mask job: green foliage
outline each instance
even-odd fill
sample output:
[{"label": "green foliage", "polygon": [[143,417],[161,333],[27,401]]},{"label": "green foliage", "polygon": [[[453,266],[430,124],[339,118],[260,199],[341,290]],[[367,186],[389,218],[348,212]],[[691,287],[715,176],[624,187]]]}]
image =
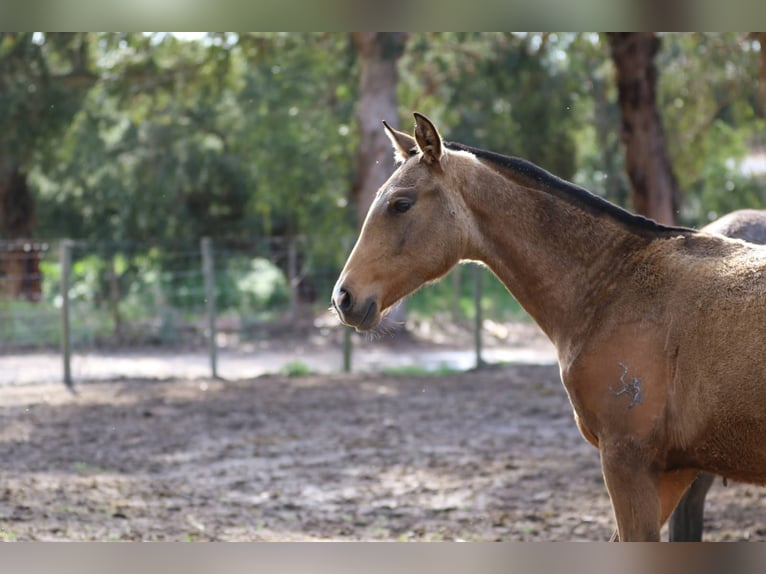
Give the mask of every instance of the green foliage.
[{"label": "green foliage", "polygon": [[259,235],[310,235],[347,225],[344,205],[353,155],[353,140],[349,123],[354,97],[345,40],[337,35],[212,35],[204,42],[186,42],[169,35],[126,34],[117,39],[112,35],[103,35],[98,45],[104,66],[102,81],[90,91],[82,111],[77,115],[57,152],[34,172],[34,180],[40,191],[40,213],[47,233],[81,238],[141,241],[195,240],[202,236],[231,237]]},{"label": "green foliage", "polygon": [[283,366],[280,370],[280,374],[290,377],[295,377],[306,376],[310,375],[312,371],[311,371],[310,367],[301,361],[292,361]]},{"label": "green foliage", "polygon": [[[355,64],[346,34],[212,34],[200,42],[187,42],[166,34],[102,34],[94,46],[100,77],[58,145],[36,163],[30,175],[37,194],[41,235],[113,242],[195,243],[202,236],[248,241],[255,237],[303,237],[302,257],[306,273],[324,277],[335,273],[347,251],[341,240],[354,232],[353,214],[347,207],[355,145],[352,115],[356,92]],[[222,281],[220,302],[224,308],[234,305],[236,282]],[[145,277],[132,284],[151,289]],[[103,272],[97,274],[103,290]],[[180,285],[185,292],[195,287]]]},{"label": "green foliage", "polygon": [[100,258],[92,255],[81,259],[73,263],[71,271],[71,284],[69,296],[73,302],[86,301],[95,296],[97,303],[102,292],[101,285],[101,281],[106,263]]},{"label": "green foliage", "polygon": [[[403,100],[417,102],[423,99],[422,85],[434,86],[427,103],[436,108],[434,116],[448,126],[450,139],[509,154],[523,156],[566,178],[571,178],[575,174],[577,156],[573,136],[573,129],[581,119],[578,103],[581,98],[581,89],[577,78],[565,64],[566,49],[573,39],[572,35],[551,38],[537,34],[510,34],[448,33],[420,36],[413,40],[405,60],[405,78],[412,80],[412,88],[402,87]],[[418,83],[410,75],[420,76]]]},{"label": "green foliage", "polygon": [[90,37],[85,34],[59,33],[7,33],[0,33],[0,172],[5,172],[9,165],[18,164],[27,167],[35,152],[47,149],[52,142],[66,127],[79,108],[83,98],[95,80],[89,69],[90,65],[88,47]]},{"label": "green foliage", "polygon": [[[354,76],[348,74],[353,65],[345,51],[345,41],[337,37],[316,35],[277,35],[268,50],[255,50],[239,96],[243,110],[241,125],[243,140],[256,162],[253,176],[257,190],[249,205],[249,220],[254,229],[266,235],[319,237],[343,229],[348,216],[346,205],[354,146],[350,121],[353,108]],[[353,229],[346,224],[345,229],[349,232]]]},{"label": "green foliage", "polygon": [[[346,251],[337,243],[318,239],[353,234],[353,215],[346,205],[353,175],[356,140],[354,113],[358,78],[354,50],[347,34],[210,34],[198,41],[187,41],[170,34],[5,34],[0,37],[0,78],[4,79],[0,117],[5,149],[25,150],[37,198],[40,235],[114,241],[195,241],[200,237],[305,236],[315,265],[339,265]],[[599,34],[501,33],[411,33],[400,67],[399,97],[405,126],[414,108],[432,115],[452,139],[528,158],[623,205],[628,203],[610,58]],[[759,190],[739,196],[726,187],[750,188],[737,180],[730,163],[753,145],[766,142],[762,108],[757,103],[758,46],[742,35],[726,34],[665,34],[658,64],[660,75],[660,105],[676,172],[688,199],[682,217],[688,222],[703,222],[707,212],[751,205],[763,195]]]},{"label": "green foliage", "polygon": [[[299,239],[300,276],[309,278],[323,299],[348,252],[356,215],[346,206],[354,177],[357,138],[354,114],[359,79],[354,46],[346,33],[211,33],[196,42],[160,33],[46,34],[0,34],[0,160],[23,160],[36,198],[39,237],[69,237],[105,244],[104,252],[75,260],[72,288],[75,304],[94,308],[89,336],[108,331],[116,319],[110,308],[110,260],[116,266],[122,314],[153,317],[155,331],[170,334],[180,318],[200,312],[202,281],[198,263],[170,259],[160,251],[140,246],[122,251],[116,246],[130,244],[195,245],[202,236],[238,241]],[[607,46],[600,34],[513,33],[411,33],[401,62],[398,88],[402,125],[410,125],[412,109],[435,118],[447,138],[529,159],[620,204],[629,206],[613,72]],[[663,48],[658,56],[659,102],[674,167],[685,196],[680,221],[693,226],[740,207],[764,207],[766,180],[744,174],[737,166],[749,149],[766,146],[766,124],[756,85],[761,46],[743,34],[663,34]],[[219,310],[247,309],[254,317],[266,307],[282,308],[288,299],[284,264],[267,265],[250,254],[225,262],[217,280]],[[429,314],[458,307],[470,319],[473,283],[465,273],[457,295],[449,279],[421,291],[411,299],[410,312]],[[485,281],[485,313],[498,318],[524,316],[518,305],[494,278]],[[46,304],[55,305],[58,267],[44,262]],[[174,312],[159,312],[167,304]]]},{"label": "green foliage", "polygon": [[760,53],[753,41],[737,33],[696,34],[665,34],[658,65],[661,72],[658,97],[675,173],[685,197],[681,218],[684,223],[701,226],[731,210],[748,207],[762,208],[766,199],[766,182],[744,174],[739,170],[739,161],[752,146],[763,146],[766,141],[766,123],[758,108],[757,79]]},{"label": "green foliage", "polygon": [[453,269],[447,277],[420,290],[408,298],[408,311],[412,317],[432,317],[438,314],[452,313],[456,320],[474,321],[476,308],[475,299],[475,275],[477,271],[482,274],[482,311],[484,315],[497,321],[516,320],[530,320],[525,311],[499,280],[487,268],[464,265]]},{"label": "green foliage", "polygon": [[250,261],[244,273],[236,279],[235,283],[237,292],[241,299],[238,306],[240,309],[253,310],[276,307],[287,303],[289,296],[287,282],[281,270],[268,260],[259,256]]},{"label": "green foliage", "polygon": [[0,323],[2,327],[0,331],[0,348],[6,347],[28,347],[32,348],[43,347],[47,348],[59,346],[60,342],[60,312],[56,305],[49,303],[36,303],[20,300],[16,301],[4,299],[0,299]]}]

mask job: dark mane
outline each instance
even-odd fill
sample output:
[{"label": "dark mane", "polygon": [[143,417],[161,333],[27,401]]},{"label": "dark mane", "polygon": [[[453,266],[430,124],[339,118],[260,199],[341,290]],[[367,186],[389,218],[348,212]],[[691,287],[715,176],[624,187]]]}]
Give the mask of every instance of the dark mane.
[{"label": "dark mane", "polygon": [[544,190],[552,193],[595,214],[606,214],[626,225],[637,230],[659,233],[671,233],[675,234],[693,231],[689,228],[665,225],[640,215],[634,214],[581,187],[567,181],[554,175],[540,167],[524,159],[504,155],[454,142],[444,142],[445,147],[451,150],[468,152],[483,160],[490,162],[504,169],[518,174],[525,178],[538,182]]}]

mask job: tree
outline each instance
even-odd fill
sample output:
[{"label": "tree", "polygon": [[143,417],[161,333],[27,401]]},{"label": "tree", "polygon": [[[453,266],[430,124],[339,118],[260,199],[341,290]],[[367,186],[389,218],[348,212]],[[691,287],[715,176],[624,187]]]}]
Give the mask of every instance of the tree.
[{"label": "tree", "polygon": [[35,202],[27,181],[27,174],[34,156],[49,145],[65,128],[80,106],[87,92],[96,80],[90,69],[88,36],[84,34],[60,33],[35,34],[29,33],[1,33],[0,41],[0,237],[13,238],[33,237],[35,230]]},{"label": "tree", "polygon": [[236,129],[240,152],[250,165],[253,187],[248,208],[248,232],[252,235],[255,230],[281,244],[304,240],[291,264],[289,257],[276,262],[286,271],[302,300],[324,297],[331,287],[311,274],[316,272],[321,260],[335,259],[333,267],[343,264],[335,258],[343,254],[343,246],[355,227],[355,218],[348,208],[353,166],[353,153],[357,139],[349,124],[355,100],[356,62],[348,34],[282,34],[253,38],[243,37],[240,41],[257,43],[248,53],[243,87],[237,96],[242,110],[240,124]]},{"label": "tree", "polygon": [[756,175],[742,171],[741,162],[753,148],[762,149],[766,140],[766,123],[759,106],[758,85],[759,53],[758,44],[751,35],[739,33],[676,33],[662,35],[662,49],[657,53],[656,66],[663,71],[657,90],[657,106],[661,112],[671,163],[684,199],[679,218],[681,223],[692,226],[703,226],[724,213],[744,207],[760,208],[766,200],[766,183]]},{"label": "tree", "polygon": [[32,174],[47,237],[69,236],[108,244],[107,249],[131,256],[137,248],[132,242],[195,244],[204,234],[237,251],[242,246],[270,252],[275,261],[291,279],[302,301],[325,295],[343,258],[342,241],[353,232],[354,222],[347,207],[356,137],[350,122],[356,94],[356,59],[348,34],[209,34],[192,42],[171,34],[129,34],[100,34],[94,47],[100,80],[46,162],[38,162]]},{"label": "tree", "polygon": [[633,208],[639,213],[665,224],[673,224],[681,200],[676,178],[671,165],[656,96],[657,72],[654,59],[661,45],[660,37],[653,33],[609,33],[607,35],[615,68],[618,91],[618,99],[622,118],[621,137],[625,147],[626,167],[632,186]]},{"label": "tree", "polygon": [[758,41],[760,57],[759,62],[759,93],[761,116],[766,116],[766,32],[751,33],[753,38]]},{"label": "tree", "polygon": [[359,95],[355,114],[359,133],[359,143],[357,157],[357,174],[351,192],[352,203],[356,205],[358,223],[362,222],[378,188],[387,180],[393,170],[393,155],[389,141],[382,128],[381,120],[385,120],[393,127],[398,127],[398,102],[397,97],[398,77],[397,64],[404,51],[408,35],[405,33],[358,32],[351,34],[357,51],[360,66]]},{"label": "tree", "polygon": [[28,173],[35,159],[46,152],[65,128],[79,107],[87,92],[96,80],[90,69],[88,36],[84,34],[60,33],[1,33],[0,38],[0,238],[25,241],[9,244],[7,252],[0,257],[0,275],[7,275],[3,290],[14,297],[22,296],[34,300],[40,297],[39,251],[26,242],[35,236],[37,220],[36,201],[28,181]]},{"label": "tree", "polygon": [[[383,131],[381,120],[385,120],[393,127],[398,127],[398,101],[397,97],[398,77],[397,64],[404,51],[408,33],[354,32],[352,37],[358,56],[360,68],[358,101],[355,113],[359,135],[359,140],[356,164],[356,175],[351,191],[352,204],[356,205],[358,226],[362,223],[379,187],[385,182],[393,171],[394,164],[390,141]],[[403,325],[406,313],[406,307],[403,301],[388,314],[394,328]]]},{"label": "tree", "polygon": [[[174,34],[106,33],[102,34],[4,34],[0,40],[0,166],[15,178],[2,213],[17,236],[70,237],[101,242],[194,242],[202,235],[251,243],[257,239],[275,247],[288,238],[307,238],[298,263],[304,273],[330,281],[346,254],[343,240],[353,234],[377,189],[393,170],[391,149],[379,121],[409,121],[411,110],[419,110],[438,120],[448,138],[524,158],[625,206],[629,188],[623,145],[615,128],[621,118],[609,49],[624,40],[596,34],[512,33],[412,33],[408,34],[336,33],[211,33],[190,41]],[[654,94],[673,168],[685,198],[681,221],[688,225],[704,224],[711,213],[764,204],[766,183],[738,170],[737,161],[753,147],[764,146],[765,124],[754,79],[766,53],[754,34],[663,34],[661,50],[640,64],[664,71]],[[644,133],[636,116],[633,140]],[[634,143],[649,150],[651,142]]]},{"label": "tree", "polygon": [[71,124],[44,162],[39,162],[33,175],[40,199],[41,214],[47,222],[48,233],[88,239],[118,241],[192,239],[237,220],[247,200],[247,187],[238,164],[233,161],[224,122],[230,117],[220,105],[230,84],[228,49],[218,46],[189,45],[167,35],[111,34],[98,36],[94,49],[99,63],[98,80]]}]

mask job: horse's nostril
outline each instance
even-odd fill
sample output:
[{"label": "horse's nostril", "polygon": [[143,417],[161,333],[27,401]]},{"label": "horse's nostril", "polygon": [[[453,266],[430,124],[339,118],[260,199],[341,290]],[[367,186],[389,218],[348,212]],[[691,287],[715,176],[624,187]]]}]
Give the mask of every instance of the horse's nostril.
[{"label": "horse's nostril", "polygon": [[337,309],[343,312],[345,312],[351,309],[353,304],[353,300],[351,294],[345,288],[341,287],[338,292],[335,299],[335,304]]}]

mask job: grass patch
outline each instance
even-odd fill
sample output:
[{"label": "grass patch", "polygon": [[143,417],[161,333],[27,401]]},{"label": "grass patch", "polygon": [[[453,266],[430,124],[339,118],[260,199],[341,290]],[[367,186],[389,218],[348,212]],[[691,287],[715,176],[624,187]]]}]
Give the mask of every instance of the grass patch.
[{"label": "grass patch", "polygon": [[108,472],[108,470],[97,466],[91,465],[85,462],[75,462],[71,464],[71,470],[75,473],[81,475],[90,476],[88,475],[102,474]]},{"label": "grass patch", "polygon": [[427,377],[447,376],[461,373],[463,371],[449,366],[445,364],[441,364],[434,369],[429,369],[425,367],[417,365],[412,365],[397,367],[392,367],[383,369],[383,373],[387,375],[396,376]]},{"label": "grass patch", "polygon": [[283,366],[280,370],[280,374],[285,376],[292,377],[306,376],[312,374],[310,367],[301,361],[291,361]]}]

